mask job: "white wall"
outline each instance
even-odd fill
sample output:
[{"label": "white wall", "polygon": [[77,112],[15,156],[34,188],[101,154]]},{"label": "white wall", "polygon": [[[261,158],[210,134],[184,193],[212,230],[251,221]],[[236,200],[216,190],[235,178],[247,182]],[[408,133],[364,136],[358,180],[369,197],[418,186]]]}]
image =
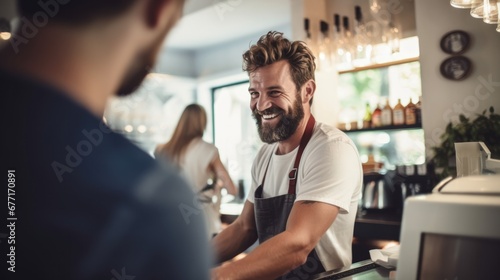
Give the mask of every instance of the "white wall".
[{"label": "white wall", "polygon": [[[490,106],[494,106],[497,113],[500,112],[500,33],[495,32],[495,26],[486,24],[479,20],[471,17],[468,10],[463,10],[451,7],[448,1],[420,0],[415,2],[417,31],[420,43],[420,55],[422,86],[422,108],[423,124],[426,141],[427,157],[431,157],[430,148],[440,142],[439,136],[443,133],[446,126],[450,121],[456,121],[459,114],[463,113],[468,116],[481,112]],[[469,50],[462,54],[469,58],[473,64],[472,72],[469,77],[462,81],[453,81],[443,78],[440,74],[439,69],[441,62],[449,56],[440,50],[439,43],[441,38],[445,33],[456,29],[466,31],[471,37],[472,41]]]}]

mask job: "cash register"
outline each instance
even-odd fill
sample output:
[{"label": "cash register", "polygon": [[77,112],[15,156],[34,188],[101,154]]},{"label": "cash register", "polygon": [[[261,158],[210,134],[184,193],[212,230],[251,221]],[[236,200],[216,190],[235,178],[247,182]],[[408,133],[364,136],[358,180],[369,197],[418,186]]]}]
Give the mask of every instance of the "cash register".
[{"label": "cash register", "polygon": [[500,160],[492,159],[489,149],[481,142],[455,143],[457,167],[457,177],[445,179],[433,189],[432,194],[412,197],[405,201],[400,240],[401,242],[396,274],[396,280],[420,279],[498,279],[498,267],[500,256]]},{"label": "cash register", "polygon": [[[469,142],[467,143],[456,143],[457,176],[447,178],[435,186],[431,194],[413,196],[405,200],[400,237],[400,245],[395,276],[395,280],[472,279],[498,279],[500,252],[500,160],[492,159],[488,148],[481,142]],[[314,279],[394,279],[388,275],[390,271],[368,260],[353,265],[348,270],[324,272]]]}]

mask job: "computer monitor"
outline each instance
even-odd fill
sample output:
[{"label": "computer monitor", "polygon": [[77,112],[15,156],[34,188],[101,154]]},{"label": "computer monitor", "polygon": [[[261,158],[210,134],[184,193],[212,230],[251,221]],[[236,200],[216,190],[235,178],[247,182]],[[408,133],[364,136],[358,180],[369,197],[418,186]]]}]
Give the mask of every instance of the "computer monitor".
[{"label": "computer monitor", "polygon": [[500,272],[500,175],[481,175],[458,178],[451,180],[437,192],[430,194],[417,196],[409,198],[405,201],[400,238],[400,249],[396,275],[396,280],[409,280],[414,279],[421,280],[446,279],[450,280],[469,279],[497,279]]}]

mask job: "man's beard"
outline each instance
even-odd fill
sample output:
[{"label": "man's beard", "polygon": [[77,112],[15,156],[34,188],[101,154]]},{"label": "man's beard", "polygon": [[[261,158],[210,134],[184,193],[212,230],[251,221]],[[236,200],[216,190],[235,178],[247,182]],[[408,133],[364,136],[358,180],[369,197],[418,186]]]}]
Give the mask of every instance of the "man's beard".
[{"label": "man's beard", "polygon": [[152,70],[156,62],[157,57],[160,52],[162,46],[167,32],[172,27],[175,22],[174,20],[167,26],[166,31],[153,42],[150,47],[143,50],[137,54],[134,60],[120,86],[116,94],[118,96],[127,96],[131,94],[137,90],[142,83],[146,77]]},{"label": "man's beard", "polygon": [[[289,112],[287,115],[284,110],[276,107],[272,107],[261,112],[260,113],[257,109],[253,110],[252,115],[256,121],[260,138],[262,141],[269,144],[285,140],[292,136],[295,132],[300,122],[304,116],[304,112],[301,99],[300,94],[297,94],[296,100],[293,106],[293,110],[289,106],[288,110]],[[267,115],[269,114],[277,114],[282,116],[278,123],[274,128],[269,125],[262,125],[262,115]]]},{"label": "man's beard", "polygon": [[151,70],[155,60],[154,55],[145,53],[139,56],[135,59],[134,63],[127,73],[118,90],[116,94],[118,96],[127,96],[131,94],[137,90]]}]

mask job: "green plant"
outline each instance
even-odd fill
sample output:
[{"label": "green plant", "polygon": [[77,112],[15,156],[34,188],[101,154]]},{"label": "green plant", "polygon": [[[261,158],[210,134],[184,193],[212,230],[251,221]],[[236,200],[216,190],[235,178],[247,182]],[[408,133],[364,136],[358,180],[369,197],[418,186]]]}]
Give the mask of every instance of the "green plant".
[{"label": "green plant", "polygon": [[491,158],[500,159],[500,115],[494,113],[494,107],[489,107],[489,115],[486,114],[487,110],[485,110],[480,114],[476,114],[476,118],[472,120],[466,117],[462,113],[459,117],[459,123],[455,124],[451,122],[447,125],[444,133],[441,137],[442,142],[437,146],[431,148],[434,153],[432,161],[437,170],[442,169],[439,175],[440,179],[450,176],[456,176],[455,155],[455,151],[454,142],[471,142],[480,141],[484,142],[491,152]]}]

